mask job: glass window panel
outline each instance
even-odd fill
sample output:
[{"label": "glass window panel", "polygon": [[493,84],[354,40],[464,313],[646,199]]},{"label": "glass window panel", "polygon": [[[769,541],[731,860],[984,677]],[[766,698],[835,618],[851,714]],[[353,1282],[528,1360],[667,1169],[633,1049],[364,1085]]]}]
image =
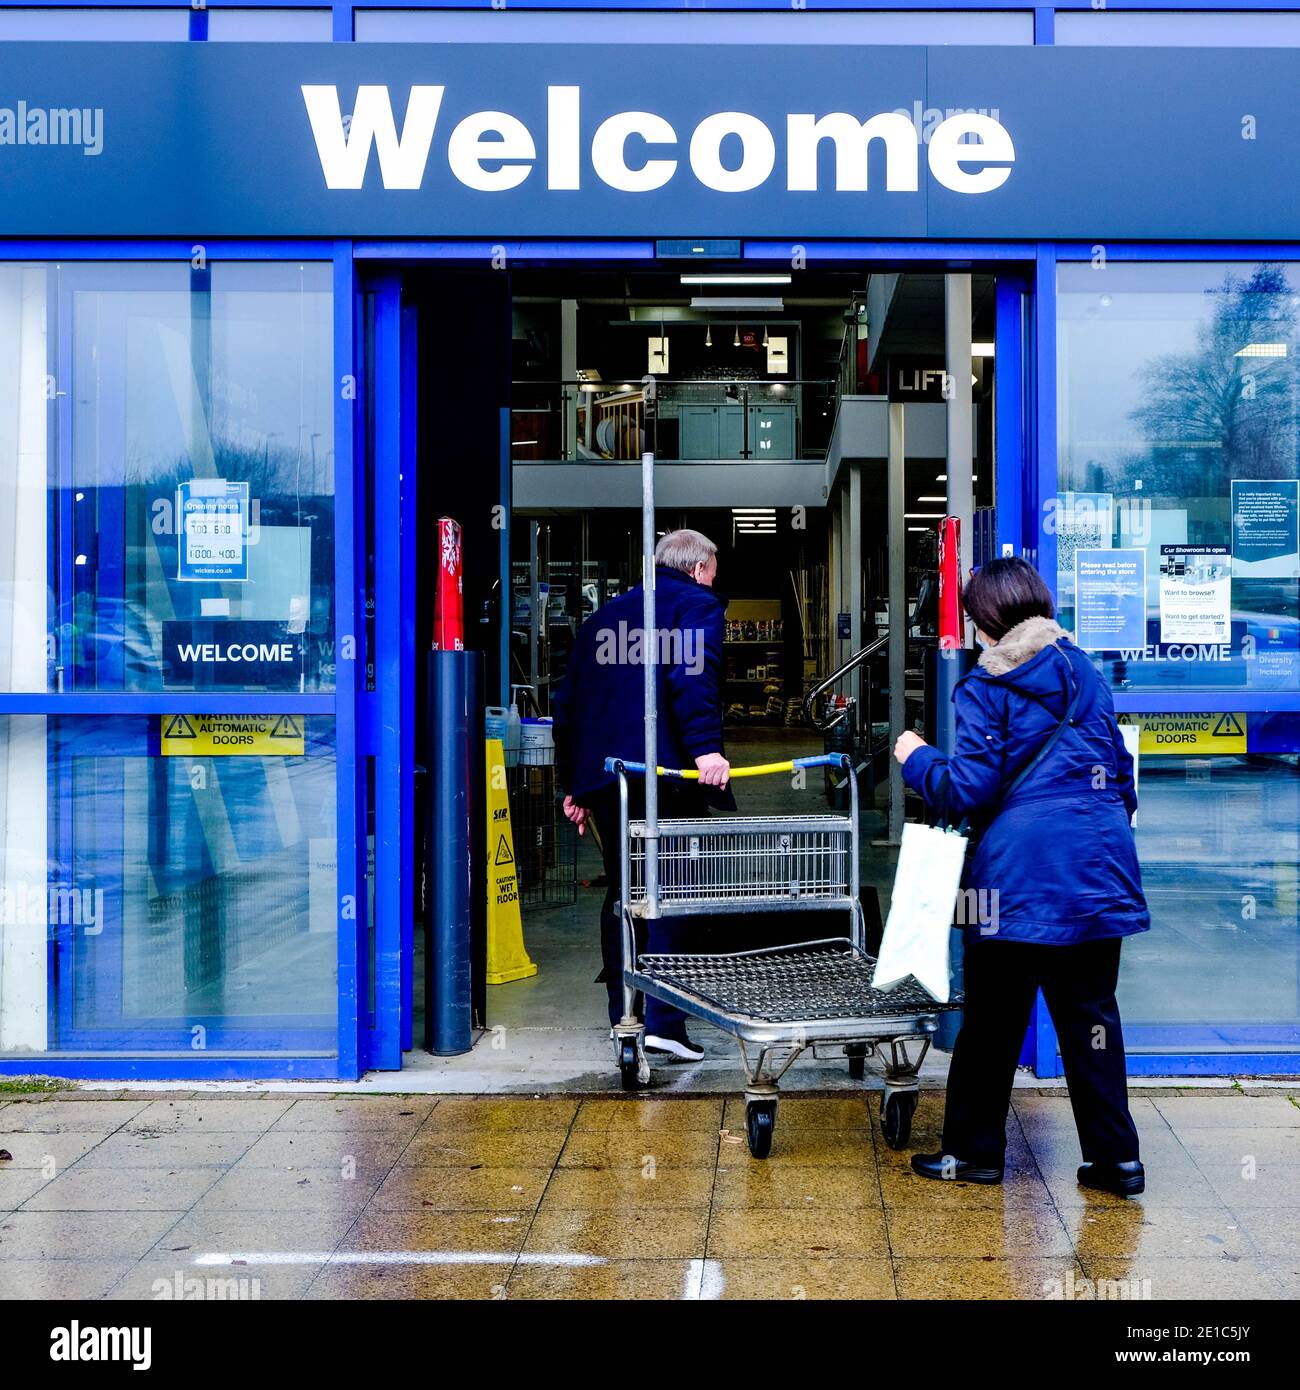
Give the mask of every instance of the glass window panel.
[{"label": "glass window panel", "polygon": [[46,719],[40,716],[0,717],[0,1053],[41,1053],[50,1047],[49,955],[47,945],[49,859],[48,790],[46,767]]},{"label": "glass window panel", "polygon": [[[1135,1051],[1270,1051],[1296,1046],[1300,924],[1296,872],[1300,811],[1300,566],[1289,538],[1261,546],[1233,480],[1253,482],[1249,495],[1297,495],[1297,324],[1300,320],[1300,277],[1291,265],[1240,263],[1061,265],[1058,283],[1058,498],[1050,500],[1046,522],[1056,530],[1060,619],[1072,631],[1080,621],[1074,562],[1076,550],[1142,551],[1146,591],[1135,590],[1131,621],[1142,639],[1123,649],[1097,650],[1093,657],[1118,694],[1141,697],[1142,710],[1123,717],[1146,726],[1139,761],[1137,843],[1154,929],[1126,943],[1120,988],[1128,1048]],[[1293,505],[1277,508],[1278,534],[1296,525]],[[1160,705],[1164,693],[1177,695],[1185,714]],[[1254,709],[1223,708],[1235,691]],[[1219,696],[1197,714],[1197,692]],[[1189,603],[1186,583],[1203,591]]]},{"label": "glass window panel", "polygon": [[79,8],[0,8],[0,40],[59,40],[82,41],[97,39],[128,41],[188,40],[190,7],[164,8],[122,8],[105,6]]},{"label": "glass window panel", "polygon": [[0,691],[46,691],[52,670],[51,631],[54,595],[50,592],[47,523],[48,416],[49,404],[47,349],[47,273],[44,265],[0,264]]},{"label": "glass window panel", "polygon": [[332,38],[332,12],[328,9],[235,9],[211,8],[208,12],[208,42],[243,41],[329,42]]},{"label": "glass window panel", "polygon": [[1228,757],[1149,757],[1142,760],[1139,776],[1140,804],[1136,834],[1144,888],[1152,915],[1153,929],[1124,943],[1119,994],[1127,1050],[1215,1052],[1293,1050],[1300,1041],[1300,919],[1297,915],[1297,864],[1300,853],[1300,771],[1295,754]]},{"label": "glass window panel", "polygon": [[1198,12],[1101,11],[1057,11],[1055,25],[1055,42],[1059,45],[1084,46],[1142,46],[1279,47],[1300,46],[1300,15],[1289,13]]},{"label": "glass window panel", "polygon": [[31,1052],[295,1053],[332,1055],[337,1049],[337,922],[334,728],[330,717],[293,716],[303,733],[301,755],[159,756],[159,717],[11,717],[0,720],[0,1048],[7,1055]]},{"label": "glass window panel", "polygon": [[64,265],[55,277],[66,330],[58,351],[58,372],[72,397],[66,437],[59,440],[60,498],[69,515],[57,530],[61,544],[57,635],[59,688],[328,690],[333,688],[333,487],[331,271],[327,263],[224,263],[197,270],[187,264]]},{"label": "glass window panel", "polygon": [[885,44],[1033,44],[1032,12],[956,12],[932,11],[839,14],[814,12],[674,13],[646,11],[512,12],[505,21],[495,12],[376,9],[357,9],[354,30],[357,41],[490,42],[636,43]]},{"label": "glass window panel", "polygon": [[[1047,519],[1057,530],[1059,600],[1063,625],[1076,626],[1075,550],[1115,548],[1144,551],[1146,596],[1122,646],[1098,654],[1116,691],[1211,690],[1300,691],[1300,566],[1286,545],[1267,565],[1246,559],[1260,547],[1243,539],[1244,502],[1239,495],[1235,526],[1231,485],[1234,480],[1265,484],[1288,499],[1297,496],[1297,325],[1300,321],[1300,273],[1281,264],[1111,264],[1105,269],[1065,264],[1059,271],[1058,434],[1060,496]],[[1202,579],[1221,586],[1198,620],[1187,616],[1176,587],[1194,577],[1197,563],[1205,567]],[[1215,640],[1209,619],[1216,610],[1230,619],[1228,640]]]}]

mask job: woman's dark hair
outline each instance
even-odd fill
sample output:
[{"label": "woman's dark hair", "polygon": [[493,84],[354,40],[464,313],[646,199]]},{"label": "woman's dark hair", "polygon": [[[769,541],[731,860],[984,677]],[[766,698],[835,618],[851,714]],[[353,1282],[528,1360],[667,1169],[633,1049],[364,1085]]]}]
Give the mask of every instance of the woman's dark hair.
[{"label": "woman's dark hair", "polygon": [[998,641],[1012,628],[1029,617],[1038,616],[1050,619],[1054,617],[1054,603],[1049,589],[1034,567],[1020,557],[1006,557],[993,560],[976,571],[965,587],[963,598],[966,610],[978,629]]}]

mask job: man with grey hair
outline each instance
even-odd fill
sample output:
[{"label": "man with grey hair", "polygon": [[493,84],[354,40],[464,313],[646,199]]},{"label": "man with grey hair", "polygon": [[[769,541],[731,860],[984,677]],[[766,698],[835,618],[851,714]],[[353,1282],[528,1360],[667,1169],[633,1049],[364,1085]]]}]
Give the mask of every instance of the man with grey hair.
[{"label": "man with grey hair", "polygon": [[[564,812],[582,834],[592,816],[599,828],[608,888],[601,916],[602,980],[607,986],[610,1024],[622,1019],[621,927],[617,907],[620,852],[617,781],[604,767],[606,757],[639,763],[644,757],[643,665],[651,649],[655,653],[658,697],[658,762],[661,767],[698,769],[700,781],[659,780],[660,815],[672,818],[707,814],[711,805],[734,810],[722,732],[722,650],[725,602],[712,588],[717,571],[717,545],[698,531],[683,528],[661,537],[655,552],[656,630],[649,648],[642,622],[642,585],[637,585],[593,614],[580,629],[564,680],[553,701],[558,780],[565,791]],[[704,1052],[688,1038],[682,1013],[651,998],[646,1005],[646,1048],[682,1060],[698,1060]],[[682,921],[672,919],[651,924],[647,947],[656,953],[684,951]],[[630,784],[632,816],[644,814],[644,783],[634,778]]]}]

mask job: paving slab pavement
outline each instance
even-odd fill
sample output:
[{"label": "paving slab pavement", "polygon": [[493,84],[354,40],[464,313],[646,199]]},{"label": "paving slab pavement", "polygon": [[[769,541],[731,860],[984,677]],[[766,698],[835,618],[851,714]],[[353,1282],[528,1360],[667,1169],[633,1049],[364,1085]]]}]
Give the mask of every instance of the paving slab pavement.
[{"label": "paving slab pavement", "polygon": [[84,1090],[0,1102],[0,1215],[0,1297],[7,1299],[302,1298],[557,1299],[1047,1299],[1070,1298],[1289,1300],[1300,1290],[1300,1091],[1272,1088],[1263,1094],[1169,1083],[1133,1098],[1149,1179],[1145,1196],[1128,1202],[1078,1188],[1073,1173],[1079,1159],[1067,1095],[1053,1088],[1022,1088],[1013,1097],[1006,1181],[999,1187],[923,1181],[910,1172],[908,1152],[937,1148],[944,1094],[923,1091],[908,1151],[884,1145],[875,1094],[803,1093],[782,1100],[771,1158],[755,1162],[745,1146],[743,1103],[733,1094],[602,1097],[580,1094],[431,1096],[217,1092],[148,1095]]}]

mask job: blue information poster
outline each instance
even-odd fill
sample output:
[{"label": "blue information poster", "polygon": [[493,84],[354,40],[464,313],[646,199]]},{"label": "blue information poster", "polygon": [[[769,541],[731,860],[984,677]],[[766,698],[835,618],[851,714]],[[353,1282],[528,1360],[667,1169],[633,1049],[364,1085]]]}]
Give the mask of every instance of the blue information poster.
[{"label": "blue information poster", "polygon": [[1135,549],[1075,549],[1075,643],[1084,650],[1140,649],[1146,646],[1146,551]]},{"label": "blue information poster", "polygon": [[1300,687],[1300,635],[1294,618],[1284,619],[1280,617],[1274,620],[1249,620],[1247,631],[1250,645],[1247,649],[1248,684],[1255,689],[1297,691]]},{"label": "blue information poster", "polygon": [[1231,480],[1232,531],[1232,578],[1289,578],[1300,576],[1300,483],[1296,480]]},{"label": "blue information poster", "polygon": [[232,482],[222,479],[194,479],[179,484],[177,497],[178,539],[178,579],[184,581],[224,580],[243,581],[248,579],[248,523],[250,489],[248,482]]}]

